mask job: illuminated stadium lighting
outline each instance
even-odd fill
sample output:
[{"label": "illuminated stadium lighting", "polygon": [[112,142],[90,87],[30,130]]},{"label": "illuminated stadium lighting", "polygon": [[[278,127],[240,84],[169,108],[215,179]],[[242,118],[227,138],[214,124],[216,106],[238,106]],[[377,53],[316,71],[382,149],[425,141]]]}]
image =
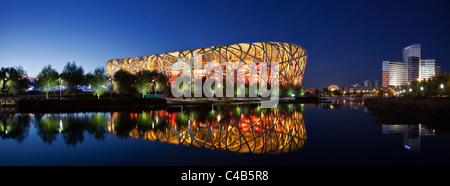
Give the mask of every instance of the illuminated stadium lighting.
[{"label": "illuminated stadium lighting", "polygon": [[[302,82],[307,58],[307,54],[305,49],[295,44],[275,42],[258,42],[256,43],[246,43],[218,46],[214,46],[189,50],[138,57],[116,59],[112,59],[107,62],[106,66],[109,76],[113,76],[115,72],[122,69],[132,73],[136,73],[142,70],[146,70],[162,72],[169,76],[170,81],[179,76],[181,67],[175,67],[174,64],[181,60],[185,62],[184,66],[192,66],[199,62],[203,65],[207,64],[211,62],[216,62],[221,65],[224,70],[226,67],[226,63],[232,63],[237,72],[244,70],[240,68],[254,64],[257,66],[261,63],[266,63],[270,66],[273,63],[279,63],[279,86],[286,87],[290,85],[296,86],[300,86]],[[192,77],[201,76],[206,76],[207,78],[213,74],[205,74],[201,71],[195,73]],[[201,61],[194,61],[194,56],[202,55]],[[244,81],[248,84],[250,77],[246,75]],[[271,78],[269,74],[265,81],[270,83]],[[254,76],[250,79],[258,79],[260,76]],[[223,71],[223,77],[227,74]]]}]

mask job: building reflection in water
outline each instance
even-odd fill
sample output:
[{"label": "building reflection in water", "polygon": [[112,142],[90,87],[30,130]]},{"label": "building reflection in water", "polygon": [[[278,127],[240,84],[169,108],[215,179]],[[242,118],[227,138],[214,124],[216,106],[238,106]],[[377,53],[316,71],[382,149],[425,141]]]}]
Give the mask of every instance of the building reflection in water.
[{"label": "building reflection in water", "polygon": [[402,124],[397,125],[387,124],[382,124],[382,134],[403,134],[403,147],[408,150],[413,151],[421,151],[421,136],[434,136],[434,132],[428,129],[421,124],[412,125]]},{"label": "building reflection in water", "polygon": [[[223,150],[235,152],[252,153],[282,153],[297,150],[305,144],[306,140],[306,132],[303,117],[300,106],[296,107],[293,105],[286,105],[281,108],[268,109],[233,106],[223,107],[217,110],[179,112],[173,113],[163,110],[138,113],[113,113],[107,128],[110,133],[123,137],[128,136],[149,140],[216,150]],[[125,126],[130,123],[136,123],[135,127],[129,126]]]},{"label": "building reflection in water", "polygon": [[163,110],[151,110],[140,112],[104,112],[100,113],[24,114],[12,112],[2,112],[0,119],[0,136],[4,139],[13,139],[20,143],[27,138],[30,128],[34,127],[36,133],[45,143],[51,145],[60,134],[67,146],[75,146],[83,142],[86,132],[97,140],[104,140],[106,135],[112,134],[122,138],[132,137],[148,140],[182,145],[217,150],[248,153],[283,153],[300,149],[306,142],[306,131],[302,112],[304,104],[286,104],[270,109],[266,109],[255,106],[224,105],[219,108],[183,108],[177,111]]}]

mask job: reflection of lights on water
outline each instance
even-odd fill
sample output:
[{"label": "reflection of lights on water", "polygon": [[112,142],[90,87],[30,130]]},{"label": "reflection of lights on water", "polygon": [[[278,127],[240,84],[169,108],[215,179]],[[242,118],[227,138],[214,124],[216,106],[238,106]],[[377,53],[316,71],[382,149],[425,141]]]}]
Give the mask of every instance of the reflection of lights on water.
[{"label": "reflection of lights on water", "polygon": [[62,120],[60,118],[59,128],[59,132],[63,131],[62,130],[62,126],[63,128],[62,124]]}]

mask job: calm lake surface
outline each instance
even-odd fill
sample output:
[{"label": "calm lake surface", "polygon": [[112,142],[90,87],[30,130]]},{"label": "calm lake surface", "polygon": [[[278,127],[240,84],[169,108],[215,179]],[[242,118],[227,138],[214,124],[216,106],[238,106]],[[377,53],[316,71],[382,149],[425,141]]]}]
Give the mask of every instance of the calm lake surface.
[{"label": "calm lake surface", "polygon": [[0,116],[0,165],[217,165],[284,165],[288,166],[315,165],[450,165],[450,134],[445,131],[438,131],[425,125],[416,123],[402,124],[385,124],[369,113],[360,102],[334,102],[317,104],[282,104],[275,108],[269,109],[260,108],[256,105],[221,105],[198,107],[175,107],[164,110],[147,110],[136,112],[63,113],[36,114],[26,113],[16,113],[10,109],[2,109]]}]

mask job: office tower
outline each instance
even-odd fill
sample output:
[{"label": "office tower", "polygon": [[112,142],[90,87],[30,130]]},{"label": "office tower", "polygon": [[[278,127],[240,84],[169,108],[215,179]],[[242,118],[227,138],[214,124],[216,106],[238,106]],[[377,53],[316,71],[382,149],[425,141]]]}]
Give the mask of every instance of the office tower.
[{"label": "office tower", "polygon": [[349,87],[350,86],[344,85],[342,89],[344,93],[345,92],[349,92]]},{"label": "office tower", "polygon": [[389,85],[389,62],[387,59],[386,61],[382,61],[382,87],[388,87]]},{"label": "office tower", "polygon": [[421,56],[422,51],[421,48],[421,44],[413,44],[409,46],[408,46],[403,49],[403,62],[407,63],[407,80],[408,82],[416,80],[419,78],[419,72]]},{"label": "office tower", "polygon": [[372,84],[370,80],[366,80],[365,82],[364,80],[364,87],[368,89],[371,89],[372,88]]},{"label": "office tower", "polygon": [[428,79],[436,75],[441,75],[441,63],[439,59],[421,59],[422,53],[421,44],[413,44],[404,48],[403,49],[403,61],[401,62],[390,61],[388,60],[382,61],[382,87],[395,86],[403,85],[413,81],[419,80],[420,81]]},{"label": "office tower", "polygon": [[381,87],[381,82],[378,80],[377,79],[374,83],[374,88],[376,89],[380,89]]},{"label": "office tower", "polygon": [[436,75],[440,75],[441,73],[441,64],[439,59],[422,59],[420,62],[420,67],[419,80],[422,81],[430,78]]},{"label": "office tower", "polygon": [[383,83],[383,87],[394,86],[399,86],[404,85],[408,83],[408,79],[407,75],[408,69],[407,63],[394,61],[390,61],[386,60],[387,61],[383,61],[383,79],[382,77]]}]

